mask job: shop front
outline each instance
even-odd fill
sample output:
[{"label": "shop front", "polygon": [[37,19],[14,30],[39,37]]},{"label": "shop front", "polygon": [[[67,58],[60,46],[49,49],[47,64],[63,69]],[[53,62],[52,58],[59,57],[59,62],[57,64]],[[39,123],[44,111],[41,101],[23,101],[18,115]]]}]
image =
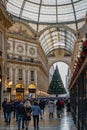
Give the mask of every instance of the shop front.
[{"label": "shop front", "polygon": [[35,99],[36,97],[36,85],[34,84],[30,84],[28,87],[28,91],[31,96],[32,94]]},{"label": "shop front", "polygon": [[24,97],[24,85],[19,83],[16,85],[16,99],[18,100],[22,100]]}]

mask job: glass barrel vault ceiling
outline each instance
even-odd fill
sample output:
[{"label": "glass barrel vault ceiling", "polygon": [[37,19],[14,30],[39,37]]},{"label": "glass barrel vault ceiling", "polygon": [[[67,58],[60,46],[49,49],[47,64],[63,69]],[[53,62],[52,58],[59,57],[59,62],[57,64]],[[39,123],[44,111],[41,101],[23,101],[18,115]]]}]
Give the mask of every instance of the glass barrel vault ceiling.
[{"label": "glass barrel vault ceiling", "polygon": [[[6,2],[6,7],[7,11],[13,15],[15,17],[23,20],[28,22],[33,28],[36,27],[35,31],[39,31],[38,32],[42,30],[48,26],[56,24],[57,25],[63,25],[72,27],[70,25],[71,23],[74,27],[73,30],[78,30],[79,28],[79,23],[82,21],[84,21],[86,13],[87,7],[87,0],[5,0]],[[62,48],[66,50],[71,54],[72,54],[75,38],[74,34],[64,28],[50,28],[41,34],[40,39],[39,39],[44,50],[46,54],[46,55],[50,53],[53,50],[57,48]],[[34,26],[32,24],[33,22]]]},{"label": "glass barrel vault ceiling", "polygon": [[75,37],[73,33],[72,33],[67,29],[60,27],[61,28],[53,27],[55,28],[50,28],[44,32],[42,34],[40,37],[40,41],[43,48],[47,56],[52,51],[59,48],[63,49],[69,52],[69,54],[72,54],[73,46],[74,48]]}]

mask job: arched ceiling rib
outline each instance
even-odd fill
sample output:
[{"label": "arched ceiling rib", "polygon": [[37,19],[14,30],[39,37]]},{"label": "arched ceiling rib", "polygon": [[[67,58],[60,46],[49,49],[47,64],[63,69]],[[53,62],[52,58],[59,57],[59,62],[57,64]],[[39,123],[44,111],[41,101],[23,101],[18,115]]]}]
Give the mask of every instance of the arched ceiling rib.
[{"label": "arched ceiling rib", "polygon": [[26,1],[24,0],[21,7],[19,17],[21,17],[23,12],[23,11]]},{"label": "arched ceiling rib", "polygon": [[38,19],[37,30],[38,31],[39,22],[40,18],[40,12],[41,8],[42,0],[40,0],[40,4],[39,8]]},{"label": "arched ceiling rib", "polygon": [[75,9],[74,5],[73,0],[71,0],[73,9],[73,11],[75,19],[76,26],[76,30],[78,30],[78,26],[77,21]]}]

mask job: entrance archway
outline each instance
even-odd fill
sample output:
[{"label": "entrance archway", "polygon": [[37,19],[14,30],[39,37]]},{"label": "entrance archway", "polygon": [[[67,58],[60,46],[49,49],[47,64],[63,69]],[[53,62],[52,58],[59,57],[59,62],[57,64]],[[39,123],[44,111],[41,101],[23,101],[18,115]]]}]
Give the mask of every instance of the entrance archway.
[{"label": "entrance archway", "polygon": [[[50,67],[49,72],[49,84],[50,84],[55,70],[56,68],[57,67],[59,71],[61,78],[62,81],[64,86],[67,93],[67,94],[61,96],[70,96],[69,95],[68,85],[69,86],[70,75],[71,71],[70,73],[71,69],[70,71],[70,66],[64,62],[57,62],[55,63]],[[62,95],[58,95],[60,96]]]}]

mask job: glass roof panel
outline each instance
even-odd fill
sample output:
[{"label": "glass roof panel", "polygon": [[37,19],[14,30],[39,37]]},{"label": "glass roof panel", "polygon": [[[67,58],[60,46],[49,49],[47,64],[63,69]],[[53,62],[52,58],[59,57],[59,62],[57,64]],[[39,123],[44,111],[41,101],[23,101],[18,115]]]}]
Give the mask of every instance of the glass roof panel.
[{"label": "glass roof panel", "polygon": [[[32,20],[32,18],[35,19],[39,18],[38,17],[37,18],[38,14],[35,14],[31,12],[23,11],[22,16],[22,18],[29,19],[27,20]],[[28,18],[28,16],[29,16],[29,17]]]},{"label": "glass roof panel", "polygon": [[20,18],[24,18],[25,20],[29,20],[29,22],[38,23],[39,23],[39,25],[48,23],[50,24],[58,23],[65,24],[63,23],[69,24],[67,23],[74,22],[72,23],[76,24],[76,20],[84,19],[87,8],[87,0],[72,0],[74,1],[68,0],[6,0],[6,4],[7,10],[8,11],[12,14]]},{"label": "glass roof panel", "polygon": [[39,4],[41,0],[35,0],[37,1],[33,0],[26,0],[33,3]]},{"label": "glass roof panel", "polygon": [[73,2],[78,2],[80,0],[73,0]]},{"label": "glass roof panel", "polygon": [[62,14],[66,14],[73,13],[73,9],[71,3],[70,5],[58,6],[57,7],[59,15]]},{"label": "glass roof panel", "polygon": [[57,4],[61,5],[66,4],[72,3],[71,2],[71,0],[57,0]]},{"label": "glass roof panel", "polygon": [[59,48],[66,50],[71,54],[72,53],[72,49],[69,49],[69,47],[59,46],[60,47],[54,46],[56,47],[49,47],[49,50],[47,47],[45,50],[46,54],[48,54],[52,51]]},{"label": "glass roof panel", "polygon": [[40,15],[56,15],[56,7],[52,6],[54,7],[42,6],[41,7]]},{"label": "glass roof panel", "polygon": [[[73,9],[72,5],[66,5],[64,6],[60,6],[56,7],[58,8],[58,21],[60,22],[73,21],[75,20],[74,16]],[[68,19],[67,20],[67,18],[68,18]]]},{"label": "glass roof panel", "polygon": [[21,8],[22,4],[24,0],[7,0],[9,1],[8,4],[13,5],[15,8],[15,6],[19,8]]},{"label": "glass roof panel", "polygon": [[77,19],[79,19],[84,18],[87,10],[87,1],[85,0],[81,1],[78,3],[73,4],[75,5],[75,10]]},{"label": "glass roof panel", "polygon": [[36,13],[38,14],[39,9],[39,5],[38,5],[32,3],[26,2],[24,7],[24,11],[25,10],[29,12]]},{"label": "glass roof panel", "polygon": [[[20,8],[10,4],[9,2],[8,7],[8,11],[19,17],[20,12]],[[15,13],[14,11],[15,9]]]},{"label": "glass roof panel", "polygon": [[[59,22],[64,21],[62,22],[66,22],[66,19],[67,21],[68,23],[70,21],[74,21],[75,19],[73,14],[63,14],[65,15],[60,15],[58,16],[59,20]],[[68,20],[67,19],[67,18],[68,16]]]},{"label": "glass roof panel", "polygon": [[56,5],[56,1],[54,0],[43,0],[42,3],[42,4],[47,5]]},{"label": "glass roof panel", "polygon": [[39,39],[43,49],[47,55],[48,53],[49,55],[49,51],[50,53],[52,49],[53,51],[53,47],[55,49],[56,48],[60,48],[60,47],[68,50],[68,52],[72,53],[73,47],[74,47],[75,37],[70,31],[66,29],[61,27],[61,28],[56,27],[54,28],[50,28],[43,33],[40,37],[40,39]]},{"label": "glass roof panel", "polygon": [[51,22],[55,23],[56,21],[56,16],[54,15],[40,15],[40,19],[39,22],[43,23],[47,22],[46,23],[50,22],[48,23],[53,23]]}]

